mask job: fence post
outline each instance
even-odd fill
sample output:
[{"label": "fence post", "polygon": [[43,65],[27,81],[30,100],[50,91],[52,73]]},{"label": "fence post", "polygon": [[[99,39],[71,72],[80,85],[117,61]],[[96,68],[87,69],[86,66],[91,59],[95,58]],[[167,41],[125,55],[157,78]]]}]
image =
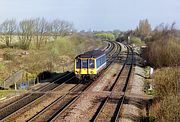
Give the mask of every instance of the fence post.
[{"label": "fence post", "polygon": [[15,80],[15,92],[17,89],[17,85]]}]

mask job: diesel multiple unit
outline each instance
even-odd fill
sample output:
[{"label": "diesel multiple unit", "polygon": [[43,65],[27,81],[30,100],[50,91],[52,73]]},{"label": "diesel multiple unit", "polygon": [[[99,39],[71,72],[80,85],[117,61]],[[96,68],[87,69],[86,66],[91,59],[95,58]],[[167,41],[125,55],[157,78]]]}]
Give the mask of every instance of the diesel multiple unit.
[{"label": "diesel multiple unit", "polygon": [[106,55],[103,51],[99,50],[94,50],[86,52],[83,54],[78,55],[75,59],[75,74],[83,79],[84,78],[91,77],[91,76],[93,77],[99,73],[100,71],[106,67]]}]

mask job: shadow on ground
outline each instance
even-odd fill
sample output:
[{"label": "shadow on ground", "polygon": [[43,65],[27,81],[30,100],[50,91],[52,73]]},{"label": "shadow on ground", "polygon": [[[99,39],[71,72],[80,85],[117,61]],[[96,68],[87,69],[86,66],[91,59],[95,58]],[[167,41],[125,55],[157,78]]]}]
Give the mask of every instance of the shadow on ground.
[{"label": "shadow on ground", "polygon": [[[125,98],[125,101],[122,103],[125,105],[132,105],[136,107],[137,107],[137,109],[145,110],[146,111],[146,115],[142,115],[138,116],[135,114],[131,113],[131,112],[127,114],[123,114],[123,118],[126,119],[127,119],[137,122],[149,122],[150,118],[149,117],[149,108],[152,103],[152,100],[151,99],[149,100],[146,99],[146,100],[134,98]],[[122,101],[122,97],[118,98],[120,97],[111,97],[108,101],[108,103],[115,104],[116,104],[121,101]],[[107,97],[97,97],[96,101],[94,102],[97,103],[101,102],[102,103],[105,99]]]},{"label": "shadow on ground", "polygon": [[[67,71],[63,73],[59,73],[47,71],[43,71],[45,72],[40,73],[35,80],[35,83],[39,83],[37,82],[41,83],[50,82],[54,82],[60,84],[66,81],[68,82],[66,83],[76,84],[80,82],[80,80],[76,77],[74,72]],[[68,80],[69,79],[71,80]]]}]

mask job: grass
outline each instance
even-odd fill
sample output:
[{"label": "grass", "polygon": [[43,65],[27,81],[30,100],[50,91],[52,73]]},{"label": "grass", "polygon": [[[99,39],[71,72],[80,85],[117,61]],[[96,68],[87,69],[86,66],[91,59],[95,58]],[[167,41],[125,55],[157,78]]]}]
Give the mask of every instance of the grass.
[{"label": "grass", "polygon": [[153,81],[155,85],[155,89],[157,90],[159,96],[163,97],[167,96],[171,94],[177,95],[179,91],[178,90],[178,86],[180,83],[180,67],[176,67],[172,68],[168,67],[169,68],[163,68],[156,71],[154,75],[154,79]]},{"label": "grass", "polygon": [[176,122],[180,121],[179,111],[180,109],[180,105],[179,100],[180,102],[180,95],[179,97],[180,92],[178,88],[179,88],[180,80],[180,67],[170,67],[166,68],[162,68],[155,71],[153,83],[155,87],[155,91],[160,98],[161,98],[159,102],[158,100],[158,105],[152,108],[151,112],[152,114],[156,119],[156,121],[163,122],[165,121],[170,122]]},{"label": "grass", "polygon": [[12,94],[21,93],[26,91],[24,90],[17,90],[19,91],[11,90],[0,90],[0,99],[7,97],[7,95]]}]

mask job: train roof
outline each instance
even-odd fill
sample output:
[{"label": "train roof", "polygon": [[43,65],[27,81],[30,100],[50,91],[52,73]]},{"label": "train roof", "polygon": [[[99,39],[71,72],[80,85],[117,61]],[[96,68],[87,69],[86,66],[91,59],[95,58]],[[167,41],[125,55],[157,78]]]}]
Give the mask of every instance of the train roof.
[{"label": "train roof", "polygon": [[105,52],[100,50],[91,50],[93,51],[89,51],[84,53],[77,56],[76,58],[96,58],[100,56],[105,54]]}]

